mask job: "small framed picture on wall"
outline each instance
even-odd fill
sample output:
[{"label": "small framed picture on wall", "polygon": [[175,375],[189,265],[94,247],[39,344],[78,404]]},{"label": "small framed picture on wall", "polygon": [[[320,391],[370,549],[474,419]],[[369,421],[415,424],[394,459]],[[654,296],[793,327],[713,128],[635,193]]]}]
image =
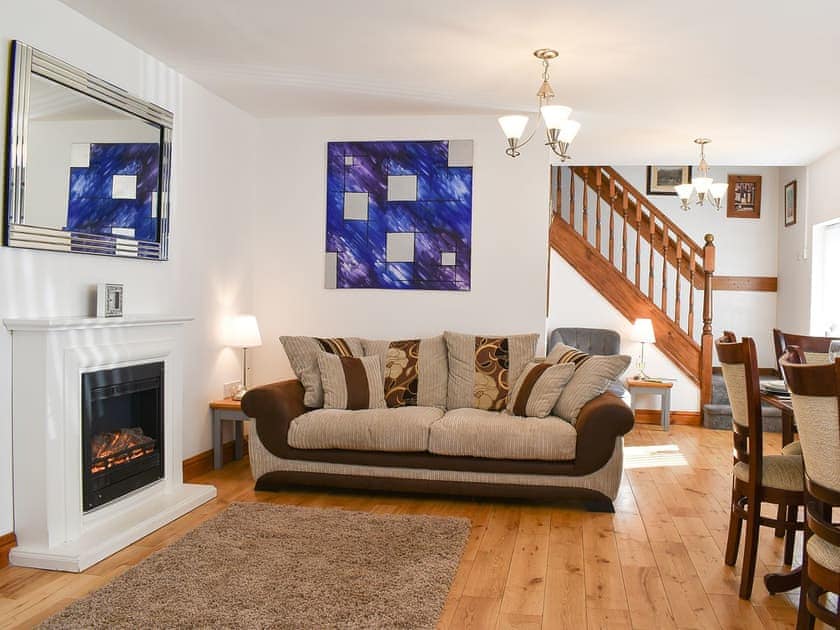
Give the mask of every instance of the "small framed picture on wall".
[{"label": "small framed picture on wall", "polygon": [[728,175],[728,193],[727,218],[747,218],[756,219],[760,218],[761,196],[761,176],[753,175]]},{"label": "small framed picture on wall", "polygon": [[796,224],[797,216],[797,181],[794,180],[785,185],[784,192],[784,224],[786,227],[791,226]]},{"label": "small framed picture on wall", "polygon": [[676,196],[675,186],[677,185],[690,183],[691,177],[691,166],[647,166],[647,195],[672,195]]}]

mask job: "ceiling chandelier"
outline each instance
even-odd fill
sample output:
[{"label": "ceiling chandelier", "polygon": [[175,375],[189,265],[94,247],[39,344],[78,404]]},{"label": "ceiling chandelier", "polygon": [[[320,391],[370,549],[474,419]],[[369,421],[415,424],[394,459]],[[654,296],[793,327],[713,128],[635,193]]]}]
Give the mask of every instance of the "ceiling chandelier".
[{"label": "ceiling chandelier", "polygon": [[566,106],[549,104],[555,94],[549,82],[549,62],[558,56],[558,51],[544,48],[534,51],[534,56],[541,60],[543,68],[541,85],[536,94],[538,98],[538,121],[530,135],[523,141],[521,141],[530,118],[525,115],[509,115],[500,117],[498,121],[507,139],[508,146],[506,150],[507,155],[514,158],[520,155],[519,149],[529,142],[538,131],[540,114],[545,125],[547,142],[545,143],[562,161],[569,160],[568,149],[580,129],[580,123],[569,119],[572,109]]},{"label": "ceiling chandelier", "polygon": [[675,190],[680,199],[683,210],[689,211],[689,200],[695,190],[697,194],[697,205],[703,206],[706,196],[710,196],[716,210],[720,210],[722,200],[728,188],[728,183],[715,183],[709,175],[709,166],[705,158],[704,147],[712,140],[707,138],[698,138],[693,141],[700,146],[700,161],[697,167],[697,172],[700,176],[693,177],[691,183],[687,184],[676,185]]}]

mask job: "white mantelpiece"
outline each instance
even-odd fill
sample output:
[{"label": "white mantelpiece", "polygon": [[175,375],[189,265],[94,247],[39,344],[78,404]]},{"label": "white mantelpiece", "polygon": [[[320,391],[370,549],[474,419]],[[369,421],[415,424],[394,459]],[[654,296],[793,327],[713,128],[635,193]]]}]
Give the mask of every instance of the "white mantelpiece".
[{"label": "white mantelpiece", "polygon": [[[14,509],[15,532],[18,545],[10,552],[10,561],[15,565],[79,572],[216,496],[216,488],[208,485],[184,484],[182,477],[182,374],[183,353],[182,326],[192,318],[154,315],[117,318],[4,319],[5,326],[12,332]],[[164,478],[84,514],[82,507],[82,462],[81,373],[158,361],[164,361]]]}]

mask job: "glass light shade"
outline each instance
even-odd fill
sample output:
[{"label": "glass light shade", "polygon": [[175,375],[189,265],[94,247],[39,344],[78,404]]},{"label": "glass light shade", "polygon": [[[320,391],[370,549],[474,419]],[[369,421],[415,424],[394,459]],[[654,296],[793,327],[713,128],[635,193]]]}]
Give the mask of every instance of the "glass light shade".
[{"label": "glass light shade", "polygon": [[681,184],[679,185],[675,185],[674,188],[676,192],[680,199],[685,200],[690,198],[694,188],[694,184]]},{"label": "glass light shade", "polygon": [[570,143],[574,140],[581,126],[579,122],[571,120],[567,120],[562,123],[558,137],[561,142]]},{"label": "glass light shade", "polygon": [[726,194],[728,187],[728,183],[714,183],[710,185],[709,191],[711,195],[715,199],[721,199]]},{"label": "glass light shade", "polygon": [[646,343],[655,343],[655,336],[651,318],[640,318],[635,320],[631,335],[632,340],[634,341]]},{"label": "glass light shade", "polygon": [[572,111],[570,107],[559,105],[545,105],[541,107],[541,113],[548,129],[560,129],[568,118]]},{"label": "glass light shade", "polygon": [[506,115],[498,118],[498,121],[507,139],[521,139],[528,122],[528,117],[524,115]]},{"label": "glass light shade", "polygon": [[257,322],[256,317],[252,315],[239,315],[230,318],[226,323],[224,339],[225,345],[242,348],[256,347],[262,345],[261,338]]},{"label": "glass light shade", "polygon": [[709,189],[713,182],[713,179],[708,177],[697,177],[692,179],[692,183],[696,189],[698,194],[705,194]]}]

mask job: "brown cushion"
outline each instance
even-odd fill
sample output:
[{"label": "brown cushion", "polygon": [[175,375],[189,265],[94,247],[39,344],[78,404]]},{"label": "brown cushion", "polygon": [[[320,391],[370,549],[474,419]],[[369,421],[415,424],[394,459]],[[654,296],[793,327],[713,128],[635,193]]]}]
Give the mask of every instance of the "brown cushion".
[{"label": "brown cushion", "polygon": [[384,396],[382,376],[379,357],[375,356],[363,357],[348,357],[322,352],[318,356],[318,361],[324,393],[324,409],[346,409],[353,410],[382,408],[386,406]]}]

